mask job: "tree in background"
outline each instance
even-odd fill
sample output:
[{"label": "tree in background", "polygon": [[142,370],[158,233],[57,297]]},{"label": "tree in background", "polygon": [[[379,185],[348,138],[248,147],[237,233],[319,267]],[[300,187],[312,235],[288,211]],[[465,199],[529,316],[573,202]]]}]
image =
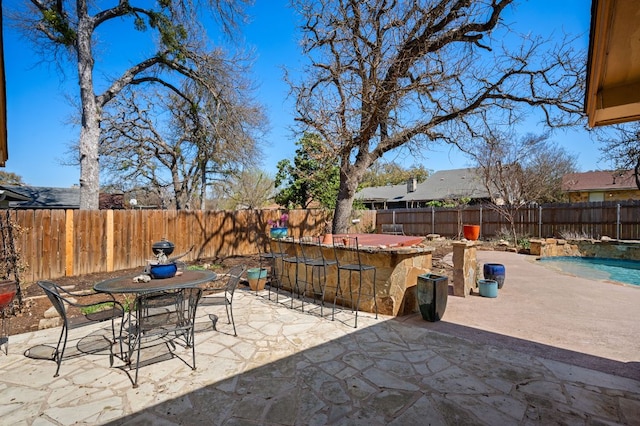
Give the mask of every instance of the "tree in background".
[{"label": "tree in background", "polygon": [[318,203],[321,207],[331,209],[335,207],[336,196],[339,183],[338,168],[335,162],[335,156],[326,151],[327,145],[323,143],[320,136],[316,134],[307,133],[295,144],[299,146],[297,150],[292,164],[288,159],[282,160],[277,164],[278,170],[275,180],[275,186],[280,189],[275,198],[275,202],[287,208],[308,208],[313,202]]},{"label": "tree in background", "polygon": [[612,126],[605,129],[600,128],[594,131],[602,146],[600,149],[602,153],[602,158],[611,162],[617,170],[633,170],[637,188],[640,189],[640,123],[634,122],[635,123],[621,124]]},{"label": "tree in background", "polygon": [[274,181],[263,170],[246,169],[231,177],[227,183],[214,186],[212,189],[213,196],[212,202],[216,209],[236,210],[239,209],[259,209],[267,206],[273,198],[274,188]]},{"label": "tree in background", "polygon": [[211,96],[196,85],[190,85],[180,89],[180,96],[173,90],[149,93],[138,90],[127,89],[105,109],[100,149],[103,170],[112,184],[119,184],[121,190],[126,191],[133,187],[147,187],[163,200],[163,206],[179,209],[196,208],[204,209],[207,187],[213,182],[224,184],[245,167],[254,166],[259,152],[256,141],[266,120],[261,108],[248,99],[249,90],[237,90],[234,84],[239,82],[241,73],[235,73],[230,69],[224,73],[220,72],[215,77],[220,83],[216,98]]},{"label": "tree in background", "polygon": [[12,172],[0,171],[0,185],[11,185],[18,186],[26,184],[23,181],[21,176],[16,174]]},{"label": "tree in background", "polygon": [[421,151],[436,142],[459,143],[487,131],[486,118],[501,125],[513,125],[521,116],[521,108],[539,107],[544,110],[544,119],[548,125],[573,124],[582,117],[584,54],[574,52],[570,43],[564,39],[558,46],[529,35],[515,35],[502,15],[514,0],[479,1],[439,0],[391,2],[384,0],[361,2],[346,0],[293,0],[303,19],[303,52],[311,62],[301,82],[290,82],[296,99],[296,119],[304,131],[316,132],[326,146],[325,152],[339,164],[340,181],[334,217],[334,232],[346,232],[349,226],[356,191],[369,167],[385,154],[401,148]]},{"label": "tree in background", "polygon": [[[212,28],[205,28],[201,20],[210,12],[228,35],[248,0],[210,0],[203,2],[196,0],[170,0],[158,2],[119,1],[112,7],[83,0],[29,0],[27,9],[18,11],[11,16],[45,59],[56,63],[62,70],[67,65],[75,65],[79,84],[78,101],[81,126],[77,157],[80,164],[80,209],[99,209],[99,146],[103,109],[127,87],[132,85],[159,86],[175,89],[180,86],[176,81],[187,79],[199,85],[213,96],[217,93],[216,80],[208,79],[218,70],[225,70],[226,60],[222,51],[210,48],[206,35]],[[121,60],[125,53],[131,66],[116,76],[97,85],[95,65],[109,63],[101,60],[94,49],[99,41],[99,30],[113,31],[113,24],[127,22],[137,31],[151,33],[151,38],[127,37],[125,45],[113,49]],[[101,75],[113,75],[113,68],[108,68]],[[149,46],[151,39],[157,43],[155,49]]]},{"label": "tree in background", "polygon": [[394,162],[383,162],[379,160],[375,162],[365,173],[359,188],[401,184],[405,183],[411,178],[415,178],[418,184],[425,181],[430,173],[421,165],[415,165],[409,168],[405,168]]},{"label": "tree in background", "polygon": [[537,135],[530,134],[520,137],[512,133],[501,133],[495,132],[489,136],[484,136],[468,147],[467,154],[474,159],[481,179],[492,200],[491,206],[509,223],[511,234],[516,245],[518,240],[517,230],[515,226],[518,212],[523,207],[529,204],[563,201],[562,180],[564,175],[576,172],[576,158],[548,140],[549,134]]}]

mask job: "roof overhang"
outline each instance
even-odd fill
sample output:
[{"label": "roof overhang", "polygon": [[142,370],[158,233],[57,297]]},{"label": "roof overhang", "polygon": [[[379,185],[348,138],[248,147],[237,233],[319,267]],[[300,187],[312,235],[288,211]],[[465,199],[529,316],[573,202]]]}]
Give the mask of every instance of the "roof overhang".
[{"label": "roof overhang", "polygon": [[592,0],[591,21],[585,102],[585,111],[588,116],[588,123],[590,127],[640,120],[640,24],[640,0]]}]

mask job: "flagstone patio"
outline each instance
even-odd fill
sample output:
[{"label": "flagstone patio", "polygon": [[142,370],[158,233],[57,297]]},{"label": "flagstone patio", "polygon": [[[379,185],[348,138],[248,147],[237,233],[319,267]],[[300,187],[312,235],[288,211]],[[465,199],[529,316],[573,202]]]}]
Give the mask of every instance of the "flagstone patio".
[{"label": "flagstone patio", "polygon": [[[200,307],[196,338],[197,370],[192,371],[179,357],[140,367],[139,388],[134,389],[121,361],[110,367],[107,349],[91,354],[79,352],[91,347],[89,339],[79,337],[104,333],[105,323],[72,330],[69,357],[63,361],[59,378],[53,378],[54,362],[26,358],[22,352],[36,344],[56,344],[59,328],[11,336],[8,355],[0,355],[0,417],[4,424],[241,424],[284,425],[307,424],[391,425],[434,424],[638,424],[640,420],[640,345],[632,314],[640,304],[640,289],[560,275],[513,253],[480,253],[479,260],[502,261],[508,270],[505,285],[496,299],[450,296],[442,322],[426,322],[417,314],[401,317],[383,316],[377,320],[365,312],[359,316],[359,327],[354,330],[351,312],[339,313],[332,323],[329,308],[321,319],[318,308],[305,312],[267,300],[267,292],[238,291],[233,305],[239,337],[235,337],[220,307]],[[216,332],[211,328],[209,313],[220,315]],[[188,359],[189,351],[178,349],[178,354]]]}]

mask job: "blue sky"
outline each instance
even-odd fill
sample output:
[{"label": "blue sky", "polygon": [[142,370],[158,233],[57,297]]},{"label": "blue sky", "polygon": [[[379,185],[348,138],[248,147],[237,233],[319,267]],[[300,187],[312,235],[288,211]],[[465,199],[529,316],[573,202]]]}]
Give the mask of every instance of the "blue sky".
[{"label": "blue sky", "polygon": [[[32,47],[10,28],[5,17],[4,39],[7,100],[9,157],[5,170],[22,176],[25,183],[35,186],[68,187],[79,182],[79,168],[61,165],[69,144],[77,141],[78,131],[69,124],[73,110],[69,104],[68,95],[74,95],[78,91],[73,68],[67,71],[67,79],[61,82],[59,72],[52,66],[38,63],[39,59],[32,51]],[[288,0],[257,0],[249,11],[253,21],[243,30],[246,41],[257,53],[253,78],[258,85],[257,100],[264,106],[270,121],[270,131],[261,142],[264,148],[263,169],[274,176],[278,160],[294,157],[295,139],[290,130],[293,123],[293,100],[287,98],[288,86],[283,80],[282,67],[299,69],[301,60],[295,25],[297,19],[288,7]],[[511,22],[515,22],[520,30],[526,29],[543,34],[559,34],[563,32],[581,35],[578,48],[587,49],[591,1],[587,0],[529,0],[518,6],[515,16],[505,17]],[[583,171],[611,168],[610,164],[601,162],[597,144],[591,140],[585,131],[557,131],[551,138],[578,158],[578,168]],[[435,171],[469,166],[469,159],[443,145],[424,153],[424,158],[417,159],[401,154],[384,158],[397,161],[407,166],[417,163]],[[102,61],[115,69],[126,57],[105,42],[101,47],[108,57]],[[533,122],[530,129],[524,127],[519,133],[538,132]],[[4,4],[14,6],[18,0],[5,0]]]}]

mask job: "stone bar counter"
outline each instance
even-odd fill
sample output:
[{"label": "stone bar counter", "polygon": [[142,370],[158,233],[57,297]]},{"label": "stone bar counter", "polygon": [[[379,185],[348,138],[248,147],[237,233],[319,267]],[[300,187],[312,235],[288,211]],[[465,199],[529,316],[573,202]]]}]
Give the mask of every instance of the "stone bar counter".
[{"label": "stone bar counter", "polygon": [[[432,254],[434,249],[423,244],[424,237],[416,237],[380,234],[349,234],[349,236],[358,236],[361,263],[376,266],[376,293],[379,313],[394,316],[406,315],[417,311],[416,288],[418,275],[429,272],[432,267]],[[337,257],[340,264],[357,263],[357,255],[354,247],[344,247],[322,244],[321,249],[325,259],[332,260]],[[333,304],[337,280],[337,267],[333,265],[327,268],[325,295],[325,303]],[[281,249],[291,255],[300,255],[300,243],[296,240],[271,240],[271,249],[276,252]],[[364,272],[362,294],[372,294],[372,272]],[[374,304],[372,299],[363,296],[360,303],[360,311],[374,312]],[[287,264],[289,277],[295,277],[295,264]],[[304,269],[301,265],[298,269],[298,279],[304,280]],[[351,285],[355,291],[358,274],[354,272]],[[285,277],[282,284],[285,289],[292,290]],[[281,263],[277,263],[277,270],[280,274]],[[314,244],[311,242],[305,242],[303,237],[301,244]],[[343,284],[346,283],[345,273],[342,278]],[[341,238],[338,234],[333,238]]]}]

